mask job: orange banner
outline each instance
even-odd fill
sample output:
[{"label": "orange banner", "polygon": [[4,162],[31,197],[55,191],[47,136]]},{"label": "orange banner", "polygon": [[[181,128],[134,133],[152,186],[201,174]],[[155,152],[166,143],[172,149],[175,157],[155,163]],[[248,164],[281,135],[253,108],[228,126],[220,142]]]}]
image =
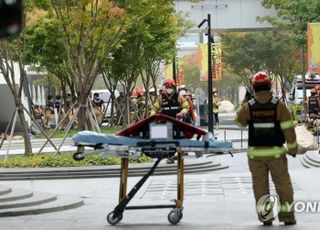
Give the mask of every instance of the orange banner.
[{"label": "orange banner", "polygon": [[308,51],[308,72],[311,73],[320,73],[320,23],[308,23],[307,28]]}]

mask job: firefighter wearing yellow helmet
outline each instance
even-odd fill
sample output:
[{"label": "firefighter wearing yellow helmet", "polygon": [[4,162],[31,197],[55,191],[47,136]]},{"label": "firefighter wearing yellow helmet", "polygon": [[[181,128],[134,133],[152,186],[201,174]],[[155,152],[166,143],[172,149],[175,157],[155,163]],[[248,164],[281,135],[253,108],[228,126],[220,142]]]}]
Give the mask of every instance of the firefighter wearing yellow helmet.
[{"label": "firefighter wearing yellow helmet", "polygon": [[[292,119],[289,111],[283,102],[272,96],[271,91],[271,79],[267,73],[259,72],[253,76],[252,85],[256,95],[251,99],[242,105],[236,115],[235,122],[241,127],[249,126],[248,143],[248,147],[247,151],[249,167],[252,175],[253,190],[257,206],[258,218],[265,225],[271,225],[274,218],[272,214],[272,206],[270,202],[261,202],[261,200],[270,196],[269,183],[269,171],[275,186],[279,200],[280,208],[278,217],[280,222],[284,222],[287,225],[296,224],[293,207],[293,189],[288,169],[286,153],[295,156],[297,148],[296,136]],[[270,211],[271,215],[261,215],[262,211]],[[283,147],[286,142],[287,148]]]}]

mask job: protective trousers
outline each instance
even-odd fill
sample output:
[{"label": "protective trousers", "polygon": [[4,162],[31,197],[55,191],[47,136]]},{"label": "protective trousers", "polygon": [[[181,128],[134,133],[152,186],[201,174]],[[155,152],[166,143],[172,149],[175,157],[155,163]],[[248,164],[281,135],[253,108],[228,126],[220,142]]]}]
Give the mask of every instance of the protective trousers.
[{"label": "protective trousers", "polygon": [[[257,206],[260,198],[260,206],[261,204],[261,197],[270,195],[269,184],[269,172],[271,173],[271,177],[274,183],[276,191],[279,197],[279,203],[280,207],[278,209],[278,217],[280,222],[284,222],[291,221],[295,220],[293,206],[293,189],[288,169],[287,159],[285,155],[284,155],[279,158],[272,158],[264,159],[260,158],[249,159],[249,166],[252,176],[253,190]],[[260,221],[268,221],[262,218],[258,210],[258,217]],[[273,218],[269,219],[273,221]]]}]

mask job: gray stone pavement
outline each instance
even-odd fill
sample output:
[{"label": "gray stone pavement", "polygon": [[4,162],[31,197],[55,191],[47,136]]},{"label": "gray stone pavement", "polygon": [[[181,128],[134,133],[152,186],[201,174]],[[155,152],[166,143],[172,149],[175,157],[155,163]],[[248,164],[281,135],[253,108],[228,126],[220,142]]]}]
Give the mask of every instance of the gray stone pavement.
[{"label": "gray stone pavement", "polygon": [[[85,205],[77,209],[47,214],[0,218],[0,230],[39,230],[58,230],[88,229],[92,230],[113,229],[211,229],[256,229],[265,228],[257,221],[251,187],[251,180],[247,165],[247,161],[245,153],[239,153],[232,158],[226,155],[214,158],[222,163],[229,163],[230,168],[221,171],[192,175],[185,175],[185,186],[184,217],[178,225],[173,226],[166,220],[170,209],[126,210],[122,221],[115,226],[110,226],[106,220],[106,215],[111,212],[117,203],[119,178],[95,179],[49,180],[27,181],[2,181],[0,184],[10,186],[14,188],[23,188],[53,193],[80,197],[84,199]],[[151,177],[131,201],[130,205],[155,204],[169,204],[176,196],[175,190],[176,176],[157,176]],[[320,178],[320,169],[304,169],[297,158],[288,157],[290,170],[295,190],[295,199],[301,201],[320,201],[320,184],[316,178]],[[290,227],[285,227],[277,222],[270,229],[281,229],[285,228],[300,229],[316,229],[320,222],[320,207],[317,213],[296,213],[298,225]],[[129,189],[141,178],[138,177],[129,177]],[[273,192],[275,187],[271,186]]]}]

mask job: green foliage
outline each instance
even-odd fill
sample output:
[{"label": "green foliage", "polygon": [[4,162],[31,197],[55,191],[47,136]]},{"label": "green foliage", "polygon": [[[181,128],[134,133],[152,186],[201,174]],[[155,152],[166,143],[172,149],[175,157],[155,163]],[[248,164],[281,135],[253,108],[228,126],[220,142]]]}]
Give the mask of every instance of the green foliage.
[{"label": "green foliage", "polygon": [[199,81],[199,75],[198,58],[198,54],[196,53],[194,53],[183,58],[183,66],[185,77],[185,84],[190,92],[193,93],[194,93],[197,88],[200,88],[204,90],[205,91],[207,91],[207,82],[201,81]]},{"label": "green foliage", "polygon": [[254,72],[265,71],[284,77],[291,77],[296,73],[298,73],[299,63],[299,57],[298,46],[291,38],[290,33],[286,32],[255,32],[253,33],[227,33],[221,35],[223,40],[224,47],[223,52],[223,58],[224,62],[235,74],[239,75],[248,87],[250,84],[250,78]]},{"label": "green foliage", "polygon": [[136,3],[127,5],[124,7],[129,13],[131,18],[135,18],[134,24],[130,24],[120,43],[119,48],[114,51],[112,60],[107,68],[112,69],[115,76],[120,76],[124,79],[129,76],[134,82],[136,79],[138,74],[145,68],[147,64],[156,60],[167,60],[172,58],[175,52],[175,44],[178,38],[187,25],[184,22],[181,15],[175,14],[174,4],[168,0],[160,1],[147,0],[143,1],[131,1]]},{"label": "green foliage", "polygon": [[63,64],[66,60],[66,53],[64,49],[63,42],[61,35],[59,31],[58,24],[56,20],[52,18],[48,15],[38,18],[38,22],[26,28],[26,52],[25,56],[27,64],[35,64],[39,65],[42,69],[45,68],[50,71],[63,68]]},{"label": "green foliage", "polygon": [[[114,165],[118,165],[121,163],[121,159],[116,157],[106,158],[101,157],[99,154],[94,154],[87,156],[84,160],[80,161],[76,161],[72,159],[73,153],[53,154],[47,153],[49,154],[41,154],[29,156],[28,157],[22,156],[17,156],[10,158],[6,161],[4,159],[0,159],[0,167],[5,168],[30,168],[53,167],[70,167],[91,166]],[[145,163],[152,162],[152,159],[143,155],[138,158],[129,160],[130,163]]]},{"label": "green foliage", "polygon": [[24,0],[23,2],[24,10],[28,12],[29,11],[31,11],[37,8],[38,9],[40,9],[47,10],[51,8],[51,1],[49,0]]},{"label": "green foliage", "polygon": [[293,38],[300,44],[306,44],[306,35],[305,33],[307,29],[307,23],[316,22],[320,21],[319,11],[320,12],[320,0],[264,0],[263,3],[264,7],[269,8],[274,7],[277,11],[277,17],[263,17],[257,18],[261,21],[266,21],[277,27],[295,32]]}]

